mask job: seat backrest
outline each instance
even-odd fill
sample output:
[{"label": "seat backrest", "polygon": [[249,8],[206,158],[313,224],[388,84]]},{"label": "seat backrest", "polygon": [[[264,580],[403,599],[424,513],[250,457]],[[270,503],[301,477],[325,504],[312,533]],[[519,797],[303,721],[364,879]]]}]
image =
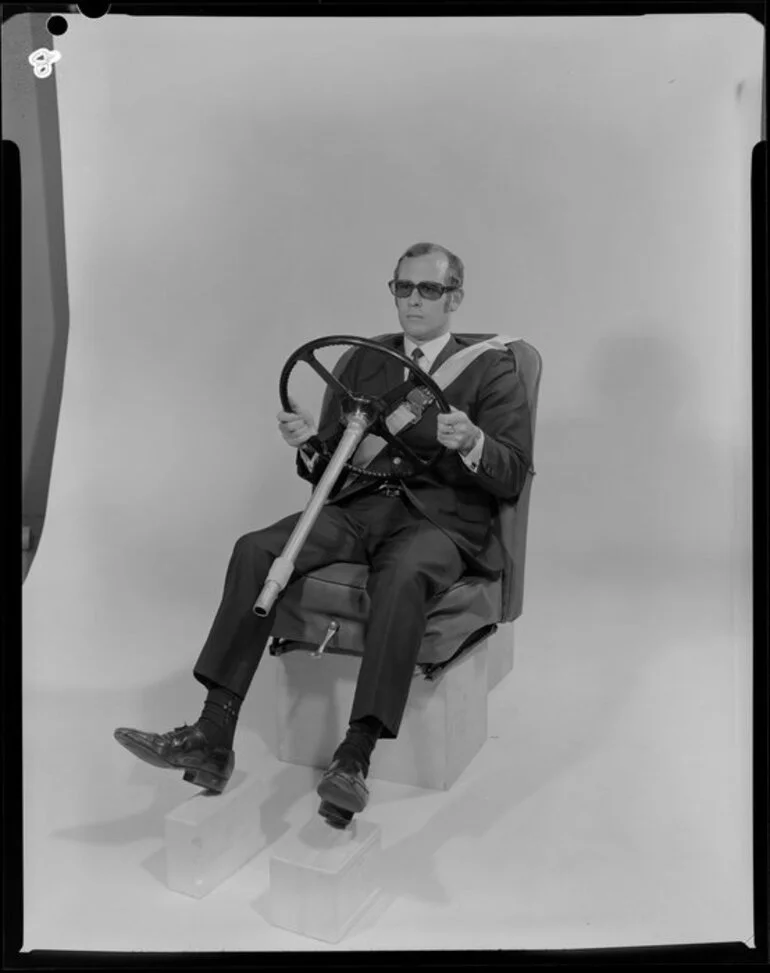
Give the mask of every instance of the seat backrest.
[{"label": "seat backrest", "polygon": [[[516,503],[499,502],[497,515],[494,521],[494,528],[504,550],[504,565],[500,583],[502,587],[501,598],[501,622],[511,622],[521,615],[523,604],[523,587],[529,505],[534,472],[530,470],[527,474],[524,486]],[[522,339],[515,339],[507,344],[515,356],[517,371],[525,385],[532,426],[532,443],[534,448],[536,419],[542,363],[541,355],[532,345]],[[332,370],[337,378],[357,348],[351,348],[343,353]],[[327,388],[324,395],[319,427],[323,427],[331,404],[332,390]],[[493,334],[462,333],[462,337],[477,341],[492,338]],[[372,340],[379,341],[392,335],[378,335]]]},{"label": "seat backrest", "polygon": [[[524,486],[516,503],[500,502],[496,527],[505,553],[505,564],[502,577],[502,622],[511,622],[521,615],[523,606],[523,590],[529,506],[534,470],[530,470],[527,474]],[[518,372],[525,385],[531,420],[532,447],[534,452],[536,420],[542,362],[539,352],[531,345],[522,339],[518,339],[508,344],[516,359]]]}]

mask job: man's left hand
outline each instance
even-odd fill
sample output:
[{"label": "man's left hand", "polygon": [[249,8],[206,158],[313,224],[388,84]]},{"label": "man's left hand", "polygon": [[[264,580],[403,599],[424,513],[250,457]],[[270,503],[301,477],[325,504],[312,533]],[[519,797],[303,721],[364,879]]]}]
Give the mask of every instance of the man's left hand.
[{"label": "man's left hand", "polygon": [[469,452],[476,443],[480,430],[469,418],[466,414],[450,405],[450,413],[439,413],[437,424],[437,441],[448,449],[458,451],[462,454]]}]

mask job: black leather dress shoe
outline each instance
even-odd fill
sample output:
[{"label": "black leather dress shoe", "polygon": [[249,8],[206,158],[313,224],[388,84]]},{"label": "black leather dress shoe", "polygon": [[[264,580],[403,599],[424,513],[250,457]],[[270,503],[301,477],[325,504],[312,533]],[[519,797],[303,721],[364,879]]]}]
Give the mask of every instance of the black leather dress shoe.
[{"label": "black leather dress shoe", "polygon": [[232,749],[211,746],[204,734],[197,726],[184,725],[164,734],[151,733],[129,728],[119,728],[114,731],[114,738],[135,756],[156,767],[185,770],[183,780],[220,794],[226,786],[234,769],[234,753]]},{"label": "black leather dress shoe", "polygon": [[[325,804],[334,806],[334,813],[339,817],[339,811],[355,813],[363,811],[368,802],[369,792],[365,782],[365,773],[363,765],[353,757],[344,756],[333,759],[329,767],[325,772],[317,788],[317,792]],[[318,811],[328,818],[322,806]]]}]

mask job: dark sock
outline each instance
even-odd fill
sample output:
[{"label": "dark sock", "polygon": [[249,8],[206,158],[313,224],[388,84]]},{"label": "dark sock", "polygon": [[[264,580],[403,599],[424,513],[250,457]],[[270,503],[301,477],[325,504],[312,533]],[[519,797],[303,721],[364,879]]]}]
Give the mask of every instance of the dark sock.
[{"label": "dark sock", "polygon": [[215,746],[232,747],[237,721],[243,698],[224,687],[218,686],[211,686],[207,695],[201,716],[196,724],[204,733],[209,742]]},{"label": "dark sock", "polygon": [[335,752],[334,757],[348,756],[360,760],[364,768],[364,777],[368,773],[371,755],[375,745],[380,736],[383,726],[377,718],[372,716],[368,716],[350,723],[345,740],[340,745]]},{"label": "dark sock", "polygon": [[373,716],[366,716],[356,721],[350,722],[349,729],[361,732],[366,732],[376,741],[379,737],[384,726],[379,719]]}]

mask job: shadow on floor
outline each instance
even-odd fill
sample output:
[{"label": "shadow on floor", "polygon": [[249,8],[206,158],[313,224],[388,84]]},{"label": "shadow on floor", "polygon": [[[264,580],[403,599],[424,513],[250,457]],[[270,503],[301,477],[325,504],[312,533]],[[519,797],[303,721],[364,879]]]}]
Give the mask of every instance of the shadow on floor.
[{"label": "shadow on floor", "polygon": [[[385,895],[411,897],[433,903],[447,903],[450,899],[436,871],[436,855],[450,840],[479,839],[519,805],[602,746],[617,724],[630,693],[648,665],[666,652],[665,626],[642,617],[632,627],[623,599],[608,600],[586,616],[584,592],[578,591],[559,602],[563,611],[552,613],[548,626],[541,626],[540,644],[528,654],[518,647],[513,670],[490,695],[490,720],[498,730],[450,791],[443,795],[437,811],[419,831],[389,846],[385,835],[381,885]],[[77,746],[86,787],[101,774],[110,789],[145,787],[152,796],[149,805],[134,813],[54,831],[54,836],[87,843],[124,844],[163,836],[164,816],[196,792],[175,772],[159,770],[134,759],[110,737],[115,725],[131,725],[162,731],[197,718],[204,692],[188,672],[180,672],[160,684],[102,703],[98,744],[94,744],[94,722],[87,725],[82,713],[93,713],[99,694],[52,694],[49,712],[59,725],[76,725],[86,744]],[[265,655],[253,687],[255,695],[244,704],[236,745],[237,773],[260,771],[268,775],[270,795],[262,808],[262,823],[270,845],[289,828],[289,810],[314,790],[320,770],[277,762],[267,744],[274,722],[271,698],[276,660]],[[373,782],[371,811],[379,807],[384,828],[389,814],[404,813],[405,801],[377,803],[377,782]],[[143,864],[161,882],[162,861],[157,853]],[[120,776],[126,760],[133,762],[127,779]],[[584,652],[575,636],[578,631],[586,643]],[[426,794],[416,788],[406,798]]]}]

